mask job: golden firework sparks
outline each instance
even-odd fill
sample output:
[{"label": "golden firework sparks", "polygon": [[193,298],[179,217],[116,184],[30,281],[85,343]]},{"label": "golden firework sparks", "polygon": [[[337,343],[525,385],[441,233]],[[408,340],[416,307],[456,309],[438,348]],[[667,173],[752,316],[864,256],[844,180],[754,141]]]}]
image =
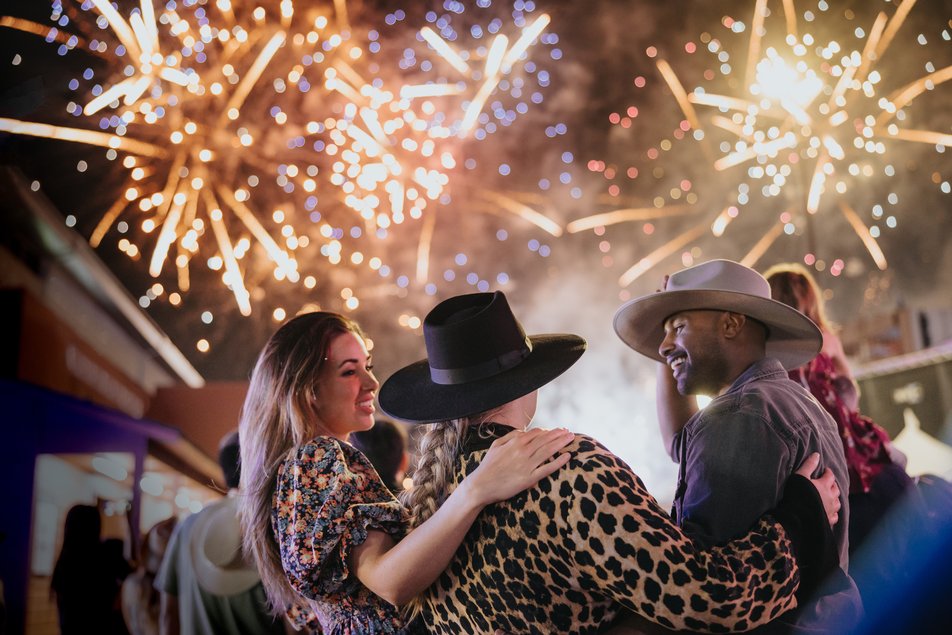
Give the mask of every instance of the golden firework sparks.
[{"label": "golden firework sparks", "polygon": [[[895,175],[895,167],[886,160],[887,146],[910,142],[934,145],[940,153],[952,142],[949,131],[904,127],[917,98],[938,92],[939,86],[952,78],[952,66],[935,67],[931,61],[925,64],[927,73],[889,92],[881,88],[888,84],[897,85],[896,66],[883,64],[887,54],[896,55],[897,37],[917,2],[910,0],[888,5],[864,25],[851,9],[840,12],[844,21],[837,24],[834,10],[824,2],[803,12],[800,22],[794,0],[755,0],[749,24],[725,15],[723,25],[733,34],[747,34],[746,46],[740,47],[739,63],[735,63],[726,43],[708,34],[701,38],[725,81],[715,85],[715,71],[704,72],[708,83],[686,88],[671,62],[659,57],[656,61],[657,70],[682,111],[685,125],[706,152],[715,148],[720,152],[708,165],[739,185],[711,227],[713,237],[722,235],[731,219],[751,212],[752,206],[769,209],[769,199],[795,197],[802,202],[782,215],[787,219],[772,225],[744,259],[755,262],[780,235],[797,233],[814,216],[838,208],[879,269],[887,264],[877,240],[881,230],[875,222],[868,226],[848,201],[851,194],[868,192],[868,180],[879,172],[888,177]],[[672,255],[670,243],[635,266],[621,280],[631,282],[662,254]],[[610,213],[568,224],[570,231],[616,220]],[[816,32],[829,33],[840,27],[844,37],[822,41]],[[882,205],[873,205],[873,219],[882,217]],[[816,263],[812,242],[805,257]],[[918,43],[925,47],[928,38],[920,33]],[[896,227],[896,220],[890,215],[886,227]],[[895,204],[896,194],[888,193],[889,204]],[[685,242],[686,231],[672,243]],[[731,91],[716,90],[721,85],[731,86]],[[658,57],[652,47],[648,56]]]},{"label": "golden firework sparks", "polygon": [[[358,214],[370,231],[390,229],[410,219],[417,220],[434,213],[431,203],[441,200],[448,192],[451,172],[457,165],[454,139],[469,137],[489,98],[550,22],[550,16],[543,14],[521,29],[511,47],[509,36],[497,33],[481,58],[475,51],[461,50],[448,42],[431,27],[425,27],[417,33],[441,59],[462,76],[461,80],[452,82],[405,83],[388,88],[383,79],[366,77],[343,57],[336,59],[324,72],[324,86],[344,98],[343,116],[307,122],[307,133],[325,138],[322,151],[336,158],[332,165],[331,183],[340,190],[344,204]],[[543,214],[499,194],[494,203],[556,236],[562,229]],[[434,219],[425,219],[419,236],[416,278],[422,284],[428,279],[429,252],[435,224]],[[363,53],[355,52],[350,57],[357,60]],[[463,113],[458,120],[451,113],[455,111]]]},{"label": "golden firework sparks", "polygon": [[[280,246],[258,219],[261,209],[251,196],[262,171],[272,171],[277,164],[273,144],[265,143],[268,124],[257,116],[246,116],[243,110],[252,94],[261,93],[262,78],[291,37],[305,44],[316,42],[318,31],[327,26],[327,18],[301,15],[301,30],[295,30],[293,3],[282,2],[274,23],[262,7],[238,14],[228,1],[218,1],[213,8],[196,7],[190,16],[171,2],[157,11],[152,0],[142,0],[126,17],[106,0],[91,0],[91,5],[73,19],[103,21],[108,29],[93,52],[114,63],[108,79],[95,85],[81,112],[87,118],[106,112],[100,131],[9,119],[0,120],[0,130],[98,146],[126,154],[121,163],[129,172],[128,184],[106,212],[89,239],[97,247],[113,224],[126,213],[139,214],[143,235],[157,235],[149,262],[149,274],[160,277],[168,260],[174,260],[180,290],[190,287],[189,264],[201,250],[201,239],[210,226],[217,250],[205,254],[210,268],[225,267],[224,281],[233,291],[241,314],[252,311],[240,263],[249,248],[236,248],[229,236],[225,217],[232,215],[273,261],[276,278],[296,281],[300,278],[293,252],[297,237],[289,223],[282,228],[283,242]],[[48,26],[45,34],[33,23],[5,16],[0,25],[63,41],[63,33]],[[120,248],[135,258],[142,251],[127,240]],[[80,38],[65,38],[75,48]],[[273,96],[273,86],[263,91]]]},{"label": "golden firework sparks", "polygon": [[[416,71],[399,61],[402,72],[371,58],[379,49],[377,29],[368,32],[366,41],[355,36],[344,0],[322,7],[284,0],[267,7],[227,1],[155,3],[151,0],[115,4],[92,0],[80,7],[53,2],[53,28],[12,17],[0,17],[0,26],[40,35],[69,51],[78,47],[106,62],[104,71],[87,70],[69,82],[74,95],[66,110],[81,123],[71,126],[12,120],[0,120],[0,130],[100,146],[127,172],[125,182],[92,231],[89,242],[98,248],[118,226],[120,250],[134,260],[144,259],[152,277],[173,275],[183,293],[193,285],[190,265],[204,262],[233,293],[240,312],[248,315],[266,277],[257,272],[265,262],[276,280],[300,280],[311,290],[316,278],[300,274],[296,250],[312,244],[331,265],[354,264],[389,277],[391,270],[374,250],[385,251],[386,231],[404,233],[418,219],[417,282],[426,283],[438,206],[450,202],[450,180],[463,142],[478,142],[543,98],[535,91],[520,99],[516,91],[529,90],[528,79],[546,87],[549,73],[535,68],[528,51],[536,41],[545,41],[549,15],[531,16],[516,8],[509,28],[490,11],[464,18],[465,28],[455,32],[447,20],[413,31],[422,63]],[[501,210],[557,236],[562,226],[525,203],[501,195],[493,201]],[[345,299],[348,309],[360,303],[353,290]],[[166,294],[173,306],[182,302],[178,294]],[[356,220],[361,226],[343,227],[341,219]],[[506,92],[513,96],[512,106],[505,110]],[[397,286],[406,286],[405,276],[397,276]],[[458,34],[472,38],[464,45]]]}]

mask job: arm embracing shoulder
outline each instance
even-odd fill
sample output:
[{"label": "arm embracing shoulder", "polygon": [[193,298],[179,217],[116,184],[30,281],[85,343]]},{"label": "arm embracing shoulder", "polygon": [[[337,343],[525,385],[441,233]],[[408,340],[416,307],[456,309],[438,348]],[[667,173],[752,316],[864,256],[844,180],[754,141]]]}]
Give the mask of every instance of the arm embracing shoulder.
[{"label": "arm embracing shoulder", "polygon": [[790,544],[779,524],[762,520],[750,534],[723,547],[703,551],[675,525],[625,463],[594,442],[582,448],[568,468],[583,474],[588,486],[585,492],[575,490],[568,505],[567,543],[574,546],[574,558],[579,577],[634,612],[668,628],[701,631],[743,631],[765,623],[796,605],[797,572]]}]

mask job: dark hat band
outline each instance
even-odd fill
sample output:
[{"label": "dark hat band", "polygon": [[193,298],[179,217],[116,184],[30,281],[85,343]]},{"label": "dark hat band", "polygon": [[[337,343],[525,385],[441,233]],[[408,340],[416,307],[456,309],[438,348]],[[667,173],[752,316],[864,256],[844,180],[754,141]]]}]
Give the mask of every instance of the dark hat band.
[{"label": "dark hat band", "polygon": [[432,382],[442,385],[452,385],[466,383],[486,378],[515,367],[528,357],[532,350],[532,345],[530,340],[527,336],[524,340],[524,346],[514,350],[506,352],[500,355],[477,364],[459,368],[441,369],[430,366],[430,374]]}]

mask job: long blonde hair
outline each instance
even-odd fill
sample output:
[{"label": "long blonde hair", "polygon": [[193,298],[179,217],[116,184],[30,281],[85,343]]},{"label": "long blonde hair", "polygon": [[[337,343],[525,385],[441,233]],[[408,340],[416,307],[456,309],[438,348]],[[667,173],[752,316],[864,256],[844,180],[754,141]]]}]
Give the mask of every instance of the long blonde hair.
[{"label": "long blonde hair", "polygon": [[[419,526],[433,515],[451,493],[450,486],[456,474],[456,467],[461,451],[463,441],[471,427],[480,428],[484,423],[489,422],[500,409],[496,408],[470,417],[449,420],[427,425],[427,430],[419,443],[417,463],[410,473],[413,486],[400,494],[400,500],[409,513],[409,530]],[[419,615],[427,592],[425,591],[406,605],[405,612],[411,619]]]},{"label": "long blonde hair", "polygon": [[303,445],[319,431],[313,414],[317,398],[320,373],[331,342],[338,335],[350,332],[363,339],[363,334],[355,322],[336,313],[314,312],[297,316],[280,327],[271,337],[260,354],[251,377],[249,388],[242,410],[239,426],[241,465],[239,508],[244,552],[253,555],[272,611],[279,615],[299,597],[286,578],[271,521],[278,469],[292,449]]},{"label": "long blonde hair", "polygon": [[835,328],[826,318],[822,296],[819,286],[810,272],[804,267],[796,263],[784,263],[770,267],[764,275],[770,285],[772,298],[785,304],[801,312],[809,318],[824,332],[830,332]]}]

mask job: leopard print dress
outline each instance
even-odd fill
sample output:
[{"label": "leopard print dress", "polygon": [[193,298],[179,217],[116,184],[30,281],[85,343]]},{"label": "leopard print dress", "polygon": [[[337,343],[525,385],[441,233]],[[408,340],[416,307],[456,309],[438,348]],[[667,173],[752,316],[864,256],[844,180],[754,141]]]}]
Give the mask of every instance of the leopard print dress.
[{"label": "leopard print dress", "polygon": [[[424,596],[423,616],[428,629],[438,634],[493,633],[497,628],[507,633],[595,633],[606,627],[625,609],[668,628],[716,632],[734,632],[752,629],[795,607],[799,576],[790,541],[779,524],[765,518],[747,535],[724,546],[704,552],[687,539],[627,465],[590,437],[579,435],[566,449],[573,457],[567,465],[514,498],[487,507],[476,520],[446,571]],[[453,487],[476,468],[492,441],[510,429],[491,425],[489,436],[469,434],[457,464]]]}]

